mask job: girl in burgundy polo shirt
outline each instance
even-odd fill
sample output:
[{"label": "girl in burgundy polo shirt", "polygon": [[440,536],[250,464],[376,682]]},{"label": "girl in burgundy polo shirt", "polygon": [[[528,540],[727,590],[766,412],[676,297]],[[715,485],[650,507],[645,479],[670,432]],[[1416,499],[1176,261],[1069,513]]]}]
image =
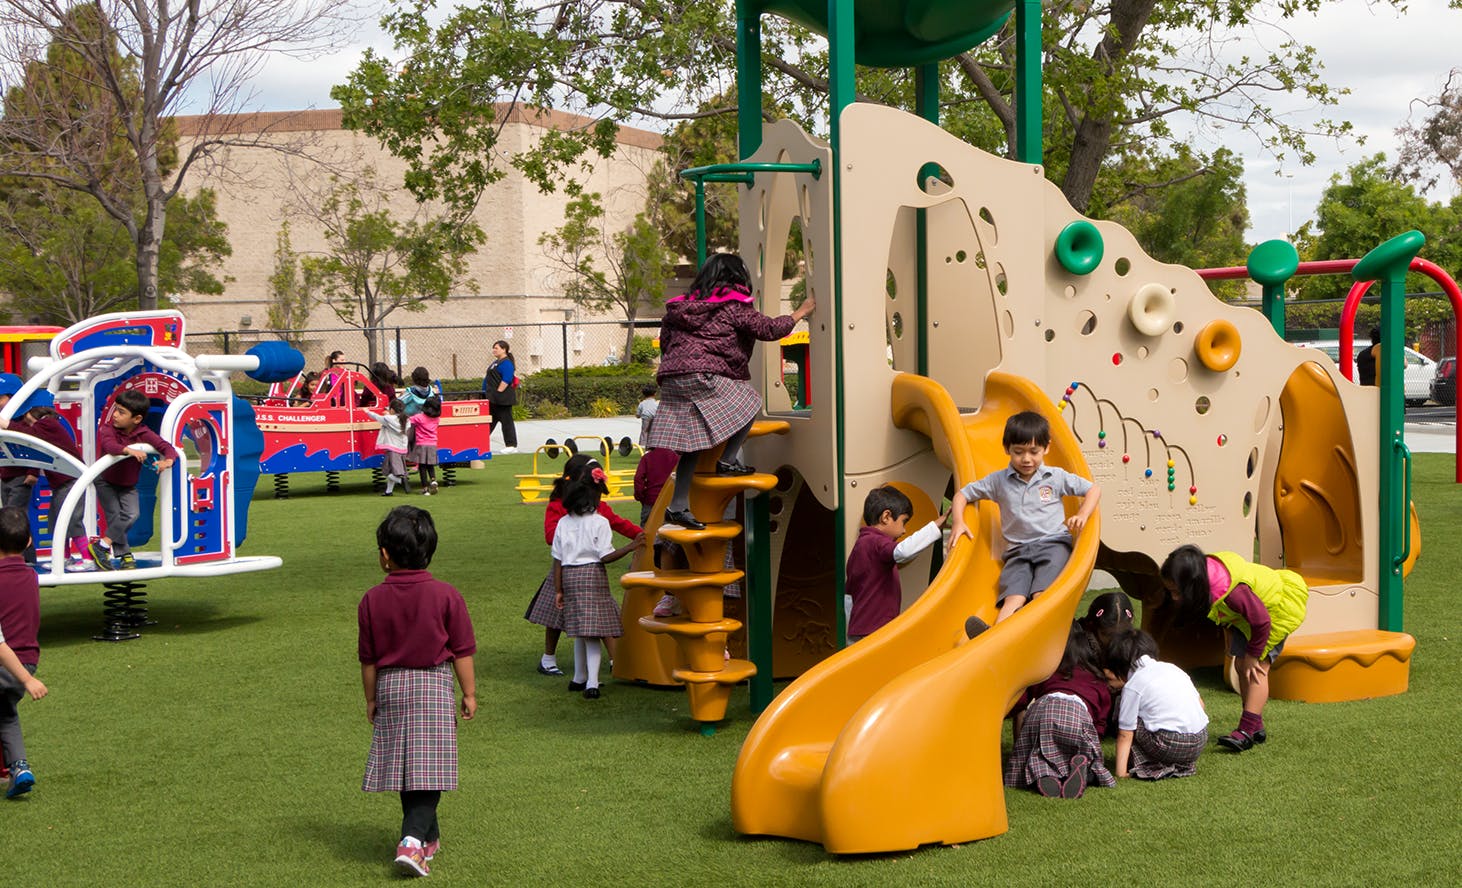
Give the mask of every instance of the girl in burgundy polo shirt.
[{"label": "girl in burgundy polo shirt", "polygon": [[[362,789],[367,792],[399,792],[404,816],[394,863],[405,873],[425,876],[440,844],[436,811],[442,791],[457,789],[456,711],[465,719],[473,719],[477,707],[473,661],[476,646],[472,624],[463,598],[455,588],[432,577],[427,569],[438,542],[431,514],[409,505],[394,508],[378,527],[376,535],[385,581],[369,590],[358,605],[359,651],[368,719],[374,728]],[[453,673],[463,695],[458,710],[453,697]]]}]

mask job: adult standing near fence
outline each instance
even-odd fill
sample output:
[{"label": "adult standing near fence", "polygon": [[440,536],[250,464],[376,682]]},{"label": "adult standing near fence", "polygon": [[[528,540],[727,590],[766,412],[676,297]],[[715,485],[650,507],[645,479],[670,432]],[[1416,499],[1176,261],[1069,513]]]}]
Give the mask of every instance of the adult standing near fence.
[{"label": "adult standing near fence", "polygon": [[509,454],[517,452],[517,436],[512,412],[517,400],[517,383],[516,370],[509,343],[505,340],[496,340],[490,348],[494,359],[487,369],[483,382],[483,395],[490,403],[490,432],[501,424],[504,446],[498,453]]},{"label": "adult standing near fence", "polygon": [[662,358],[658,371],[661,401],[647,439],[648,447],[664,447],[679,453],[673,493],[664,522],[696,530],[706,526],[689,511],[689,491],[700,453],[724,442],[724,449],[715,469],[719,475],[745,475],[755,470],[740,462],[740,450],[762,405],[762,396],[750,385],[749,361],[756,341],[777,341],[790,333],[797,322],[810,315],[816,306],[810,296],[790,315],[767,317],[754,308],[749,270],[736,254],[718,253],[706,260],[686,294],[667,300],[661,335]]},{"label": "adult standing near fence", "polygon": [[[345,376],[346,370],[344,366],[344,351],[336,350],[330,353],[327,358],[316,388],[316,393],[321,392],[332,393],[337,382]],[[344,401],[343,394],[333,395],[331,401],[331,406],[337,406]]]}]

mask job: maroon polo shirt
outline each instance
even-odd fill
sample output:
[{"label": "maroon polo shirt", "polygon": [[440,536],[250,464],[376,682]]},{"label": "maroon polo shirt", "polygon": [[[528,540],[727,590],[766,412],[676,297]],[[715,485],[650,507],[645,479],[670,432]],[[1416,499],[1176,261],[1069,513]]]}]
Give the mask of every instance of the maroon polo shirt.
[{"label": "maroon polo shirt", "polygon": [[379,667],[430,668],[453,659],[472,656],[476,648],[473,626],[462,596],[452,585],[435,579],[428,570],[397,570],[388,574],[382,583],[370,589],[362,598],[358,608],[359,635],[358,652],[360,661]]},{"label": "maroon polo shirt", "polygon": [[38,579],[34,569],[25,562],[22,555],[18,554],[0,559],[0,628],[6,643],[14,652],[21,663],[27,665],[37,665],[39,658],[38,633],[40,618]]},{"label": "maroon polo shirt", "polygon": [[853,602],[847,630],[849,637],[860,637],[870,634],[896,617],[901,610],[902,590],[893,554],[897,542],[872,526],[863,526],[860,531],[847,562],[845,587]]},{"label": "maroon polo shirt", "polygon": [[[98,449],[102,455],[122,455],[126,448],[136,444],[147,444],[152,446],[162,457],[177,460],[177,451],[144,423],[127,433],[122,432],[109,422],[103,422],[98,431]],[[126,488],[135,487],[141,470],[141,463],[134,459],[129,458],[119,462],[102,473],[101,479],[115,486]]]}]

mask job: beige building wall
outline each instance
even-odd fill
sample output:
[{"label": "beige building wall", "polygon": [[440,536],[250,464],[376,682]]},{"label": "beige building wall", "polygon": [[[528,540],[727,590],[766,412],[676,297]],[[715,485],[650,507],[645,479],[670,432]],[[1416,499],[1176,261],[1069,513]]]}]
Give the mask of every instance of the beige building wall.
[{"label": "beige building wall", "polygon": [[[299,210],[302,195],[322,192],[335,174],[345,178],[373,166],[379,184],[390,192],[389,207],[398,218],[409,218],[422,210],[401,184],[406,166],[369,136],[343,129],[339,109],[252,114],[236,122],[239,132],[261,133],[285,151],[264,147],[230,148],[210,167],[189,176],[188,188],[214,188],[233,252],[217,273],[227,278],[223,295],[169,294],[188,317],[190,333],[257,331],[268,326],[269,285],[279,229],[289,219],[293,249],[302,255],[324,251],[327,245],[320,225]],[[506,335],[525,371],[562,365],[562,337],[557,329],[540,333],[525,325],[570,321],[570,364],[600,363],[612,348],[622,352],[622,336],[604,328],[577,327],[581,321],[620,318],[618,314],[589,315],[563,296],[565,282],[538,242],[541,235],[561,225],[568,198],[562,190],[547,194],[499,159],[508,176],[486,189],[474,217],[488,238],[469,262],[469,276],[480,292],[460,292],[419,312],[395,311],[386,318],[386,325],[438,327],[437,337],[414,333],[404,363],[435,359],[434,374],[456,374],[457,352],[469,369],[479,371],[490,340]],[[624,230],[644,205],[646,180],[663,141],[658,134],[622,126],[614,154],[575,174],[588,190],[603,195],[610,231]],[[498,109],[508,115],[499,143],[503,159],[530,147],[549,128],[591,127],[595,120],[560,112],[532,115],[520,108]],[[352,332],[306,337],[306,351],[311,363],[333,348],[342,348],[355,360],[365,361],[364,338]],[[311,329],[345,328],[330,307],[321,303],[311,312]],[[183,140],[197,133],[201,119],[178,118]],[[492,325],[492,330],[461,330],[468,325]]]}]

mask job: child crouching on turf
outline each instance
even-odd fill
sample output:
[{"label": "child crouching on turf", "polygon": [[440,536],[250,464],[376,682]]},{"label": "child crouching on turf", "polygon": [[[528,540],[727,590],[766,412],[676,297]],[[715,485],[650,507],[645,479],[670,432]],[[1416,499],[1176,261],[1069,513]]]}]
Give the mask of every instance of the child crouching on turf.
[{"label": "child crouching on turf", "polygon": [[[1098,504],[1101,489],[1096,484],[1062,469],[1043,464],[1052,437],[1049,422],[1037,412],[1025,411],[1008,418],[1001,441],[1011,464],[961,488],[953,498],[950,548],[963,536],[974,539],[974,534],[965,522],[965,507],[983,498],[995,501],[1000,509],[1002,534],[1006,543],[999,583],[997,623],[1006,619],[1054,582],[1071,555],[1074,536],[1080,532]],[[1083,496],[1078,513],[1066,519],[1062,496]]]},{"label": "child crouching on turf", "polygon": [[149,455],[135,445],[148,444],[157,451],[159,459],[153,467],[159,474],[172,466],[178,455],[175,449],[144,423],[150,404],[149,398],[141,391],[129,390],[116,395],[109,422],[102,423],[98,432],[97,444],[100,455],[126,455],[133,458],[120,461],[103,472],[95,484],[96,497],[105,516],[106,536],[91,543],[89,551],[98,568],[128,570],[136,567],[126,536],[138,516],[138,495],[136,487],[142,464]]},{"label": "child crouching on turf", "polygon": [[566,515],[558,522],[552,545],[555,602],[563,612],[564,631],[574,638],[575,663],[573,680],[568,685],[569,692],[582,691],[585,699],[599,699],[601,639],[616,638],[622,635],[621,612],[610,591],[605,564],[618,560],[644,544],[643,534],[617,549],[612,546],[612,531],[606,518],[598,513],[604,476],[602,469],[593,468],[588,475],[568,483],[563,499]]},{"label": "child crouching on turf", "polygon": [[[1101,594],[1095,597],[1089,605],[1087,613],[1079,622],[1092,640],[1097,658],[1097,669],[1099,676],[1105,667],[1105,651],[1112,638],[1134,626],[1134,613],[1132,601],[1124,592],[1115,591]],[[1104,737],[1116,737],[1116,719],[1108,719],[1104,730],[1099,729]],[[1120,691],[1112,691],[1111,710],[1118,710],[1120,701]]]},{"label": "child crouching on turf", "polygon": [[374,727],[362,788],[365,792],[400,792],[403,820],[394,862],[404,874],[429,875],[429,862],[441,847],[436,810],[442,791],[457,789],[458,775],[453,675],[461,690],[460,717],[472,720],[477,708],[473,662],[476,646],[472,623],[463,598],[453,586],[435,579],[427,569],[437,546],[437,534],[429,512],[410,506],[394,508],[378,526],[376,540],[386,580],[366,592],[358,607],[358,648],[368,720]]},{"label": "child crouching on turf", "polygon": [[22,508],[9,506],[0,509],[0,627],[7,635],[0,640],[4,649],[0,662],[5,668],[0,674],[0,746],[3,750],[4,764],[10,773],[5,797],[14,798],[30,791],[36,782],[28,761],[16,704],[28,693],[36,700],[45,695],[45,686],[33,678],[39,659],[38,633],[40,618],[39,586],[35,570],[25,562],[23,555],[31,540],[28,514]]},{"label": "child crouching on turf", "polygon": [[1111,690],[1121,690],[1116,748],[1116,776],[1121,779],[1130,776],[1148,779],[1192,776],[1196,771],[1196,762],[1207,741],[1207,717],[1202,700],[1187,673],[1176,665],[1157,660],[1158,647],[1152,636],[1139,629],[1128,629],[1115,635],[1107,647],[1105,674]]},{"label": "child crouching on turf", "polygon": [[902,590],[898,568],[941,539],[941,528],[949,513],[942,514],[896,544],[896,540],[905,535],[907,521],[912,517],[913,507],[908,497],[893,486],[882,486],[869,492],[863,507],[864,522],[847,561],[845,588],[852,601],[846,634],[850,643],[858,641],[894,619],[901,610]]},{"label": "child crouching on turf", "polygon": [[1017,704],[1014,733],[1015,744],[1004,771],[1004,785],[1012,787],[1035,786],[1041,796],[1079,799],[1088,785],[1115,786],[1115,781],[1103,762],[1100,738],[1111,712],[1111,693],[1099,670],[1095,646],[1083,626],[1073,621],[1060,665],[1050,677],[1029,688]]}]

